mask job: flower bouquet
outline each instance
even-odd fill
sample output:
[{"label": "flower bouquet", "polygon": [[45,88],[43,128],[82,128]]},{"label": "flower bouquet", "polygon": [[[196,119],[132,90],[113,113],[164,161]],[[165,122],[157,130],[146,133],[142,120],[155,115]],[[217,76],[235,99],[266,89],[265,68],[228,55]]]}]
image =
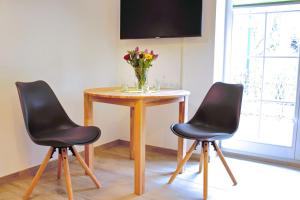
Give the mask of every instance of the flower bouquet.
[{"label": "flower bouquet", "polygon": [[145,51],[140,51],[138,46],[134,50],[128,51],[126,55],[124,57],[125,61],[133,67],[135,71],[135,75],[139,84],[137,86],[139,90],[143,90],[145,86],[147,83],[147,76],[149,68],[152,66],[152,62],[157,59],[158,55],[159,54],[153,54],[155,53],[151,50],[149,53],[147,49],[143,50]]}]

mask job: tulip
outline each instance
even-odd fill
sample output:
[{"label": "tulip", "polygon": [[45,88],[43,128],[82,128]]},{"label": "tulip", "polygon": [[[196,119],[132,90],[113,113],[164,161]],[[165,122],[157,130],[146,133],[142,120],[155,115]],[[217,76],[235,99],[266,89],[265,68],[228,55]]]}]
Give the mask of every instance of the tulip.
[{"label": "tulip", "polygon": [[139,47],[136,47],[135,50],[137,53],[139,51]]},{"label": "tulip", "polygon": [[124,57],[124,58],[127,62],[130,58],[130,54],[126,54]]},{"label": "tulip", "polygon": [[151,60],[153,57],[153,55],[149,54],[145,54],[145,59],[147,60]]}]

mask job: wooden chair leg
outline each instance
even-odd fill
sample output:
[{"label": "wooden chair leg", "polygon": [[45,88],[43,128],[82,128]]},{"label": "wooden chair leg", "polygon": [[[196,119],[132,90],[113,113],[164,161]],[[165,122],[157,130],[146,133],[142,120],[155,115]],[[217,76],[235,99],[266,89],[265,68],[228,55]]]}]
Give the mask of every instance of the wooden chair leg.
[{"label": "wooden chair leg", "polygon": [[62,162],[62,156],[60,152],[58,152],[57,168],[57,179],[60,179],[61,177]]},{"label": "wooden chair leg", "polygon": [[44,159],[37,172],[32,181],[30,186],[25,193],[23,197],[24,200],[30,199],[29,198],[33,190],[37,184],[45,169],[52,155],[54,149],[53,147],[49,147],[51,148],[49,149],[47,154]]},{"label": "wooden chair leg", "polygon": [[203,150],[201,147],[200,153],[199,166],[199,173],[203,172],[202,171],[203,163]]},{"label": "wooden chair leg", "polygon": [[178,165],[176,170],[173,174],[169,180],[168,184],[171,184],[179,173],[180,173],[181,170],[186,163],[188,161],[192,154],[199,142],[197,141],[195,141],[190,148],[186,154],[186,155],[183,159]]},{"label": "wooden chair leg", "polygon": [[97,188],[100,188],[101,186],[100,182],[98,181],[96,177],[86,164],[78,152],[74,147],[72,147],[73,151],[75,155],[75,156],[80,163],[81,165],[84,169],[87,175],[89,175],[92,180],[95,184]]},{"label": "wooden chair leg", "polygon": [[234,186],[237,185],[237,182],[227,163],[222,153],[222,152],[214,140],[213,145],[214,147],[217,152],[218,155],[224,166],[232,181]]},{"label": "wooden chair leg", "polygon": [[70,175],[68,159],[67,148],[63,148],[61,149],[62,153],[62,158],[63,162],[64,172],[66,183],[67,192],[68,194],[68,198],[69,200],[73,200],[73,195],[71,179]]},{"label": "wooden chair leg", "polygon": [[203,142],[202,150],[204,159],[204,164],[203,162],[204,167],[203,182],[204,186],[203,187],[203,199],[206,200],[208,195],[208,163],[209,151],[208,146],[209,142]]}]

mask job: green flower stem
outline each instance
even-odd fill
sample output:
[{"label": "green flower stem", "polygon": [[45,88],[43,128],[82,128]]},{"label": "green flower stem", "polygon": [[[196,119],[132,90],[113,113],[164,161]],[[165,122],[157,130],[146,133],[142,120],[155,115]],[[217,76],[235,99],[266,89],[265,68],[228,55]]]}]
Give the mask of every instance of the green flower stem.
[{"label": "green flower stem", "polygon": [[134,68],[136,77],[138,81],[138,89],[141,90],[142,90],[147,82],[147,80],[148,68],[138,67],[136,67]]}]

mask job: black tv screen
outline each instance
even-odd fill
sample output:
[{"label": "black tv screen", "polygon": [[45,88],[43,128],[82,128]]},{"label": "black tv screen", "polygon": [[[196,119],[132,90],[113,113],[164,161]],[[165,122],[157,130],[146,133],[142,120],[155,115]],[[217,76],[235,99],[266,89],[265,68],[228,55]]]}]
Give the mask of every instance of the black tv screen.
[{"label": "black tv screen", "polygon": [[202,7],[202,0],[121,0],[120,39],[152,38],[184,37],[190,37],[201,36]]}]

